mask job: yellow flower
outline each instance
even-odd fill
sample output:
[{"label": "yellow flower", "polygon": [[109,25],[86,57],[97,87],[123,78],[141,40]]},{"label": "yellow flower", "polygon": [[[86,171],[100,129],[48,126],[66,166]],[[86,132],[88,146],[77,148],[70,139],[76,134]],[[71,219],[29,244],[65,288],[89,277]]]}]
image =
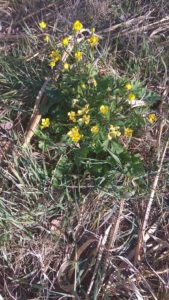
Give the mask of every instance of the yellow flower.
[{"label": "yellow flower", "polygon": [[91,30],[91,33],[95,33],[95,28],[93,28],[95,27],[91,28],[90,32]]},{"label": "yellow flower", "polygon": [[99,40],[99,37],[95,35],[91,35],[91,36],[88,40],[88,41],[92,47],[98,44]]},{"label": "yellow flower", "polygon": [[136,97],[135,94],[131,93],[128,95],[128,100],[133,101],[134,101]]},{"label": "yellow flower", "polygon": [[41,129],[46,128],[50,126],[50,119],[48,118],[42,118],[40,129],[41,127]]},{"label": "yellow flower", "polygon": [[88,83],[93,86],[96,87],[97,86],[97,82],[94,78],[90,78],[92,79],[89,79]]},{"label": "yellow flower", "polygon": [[94,134],[97,134],[99,132],[99,128],[98,125],[94,125],[96,126],[91,127],[90,131]]},{"label": "yellow flower", "polygon": [[47,23],[43,21],[41,21],[40,23],[39,21],[39,26],[42,30],[46,29],[47,25]]},{"label": "yellow flower", "polygon": [[79,116],[83,115],[83,111],[82,110],[78,110],[77,112],[78,116]]},{"label": "yellow flower", "polygon": [[86,84],[84,83],[82,83],[81,86],[82,89],[86,89]]},{"label": "yellow flower", "polygon": [[75,57],[77,61],[78,61],[82,60],[83,54],[81,51],[77,51],[76,53],[75,51]]},{"label": "yellow flower", "polygon": [[62,44],[63,46],[67,46],[69,43],[69,38],[68,37],[64,37],[62,40]]},{"label": "yellow flower", "polygon": [[49,64],[49,66],[53,69],[54,68],[56,64],[55,61],[51,61]]},{"label": "yellow flower", "polygon": [[90,115],[88,115],[84,114],[82,118],[82,122],[86,124],[84,125],[88,125],[90,121]]},{"label": "yellow flower", "polygon": [[61,58],[61,56],[58,50],[54,50],[56,51],[52,51],[50,55],[50,56],[54,62],[58,62]]},{"label": "yellow flower", "polygon": [[109,109],[107,105],[101,105],[100,108],[100,112],[104,115],[106,115],[108,113]]},{"label": "yellow flower", "polygon": [[89,105],[87,104],[80,110],[78,110],[77,114],[80,116],[84,114],[88,114],[89,110]]},{"label": "yellow flower", "polygon": [[89,104],[86,104],[82,109],[82,113],[85,114],[87,114],[89,111]]},{"label": "yellow flower", "polygon": [[48,43],[50,39],[49,35],[47,33],[44,37],[44,41]]},{"label": "yellow flower", "polygon": [[91,82],[95,88],[97,86],[97,82],[94,78]]},{"label": "yellow flower", "polygon": [[79,128],[77,127],[72,128],[68,133],[67,133],[70,138],[71,138],[73,142],[79,142],[79,140],[83,137],[79,132]]},{"label": "yellow flower", "polygon": [[125,89],[129,91],[130,90],[132,89],[132,85],[130,83],[126,83],[125,85]]},{"label": "yellow flower", "polygon": [[157,121],[158,117],[155,115],[157,114],[151,113],[148,115],[148,120],[151,124]]},{"label": "yellow flower", "polygon": [[83,27],[82,23],[78,20],[76,20],[73,24],[73,30],[75,31],[79,31],[83,29]]},{"label": "yellow flower", "polygon": [[133,130],[129,128],[125,128],[124,133],[124,137],[132,137],[133,133]]},{"label": "yellow flower", "polygon": [[119,137],[121,134],[119,130],[119,126],[116,126],[110,125],[108,136],[108,139],[111,140],[113,138]]},{"label": "yellow flower", "polygon": [[80,101],[77,99],[73,99],[72,102],[72,107],[76,106],[76,104]]},{"label": "yellow flower", "polygon": [[68,63],[64,63],[63,66],[64,69],[67,70],[69,69],[69,64]]},{"label": "yellow flower", "polygon": [[73,111],[69,112],[68,111],[68,116],[70,121],[76,122],[76,113]]}]

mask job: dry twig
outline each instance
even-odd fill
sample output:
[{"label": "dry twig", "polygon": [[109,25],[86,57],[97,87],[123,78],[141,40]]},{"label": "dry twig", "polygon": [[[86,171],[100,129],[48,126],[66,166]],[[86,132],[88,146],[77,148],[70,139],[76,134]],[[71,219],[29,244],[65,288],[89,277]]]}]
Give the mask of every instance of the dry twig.
[{"label": "dry twig", "polygon": [[156,191],[159,179],[163,164],[167,149],[169,144],[169,140],[168,140],[165,145],[161,158],[160,164],[158,169],[157,174],[154,180],[152,188],[150,195],[150,198],[148,203],[147,206],[144,219],[141,227],[139,232],[138,239],[138,243],[136,249],[135,256],[135,260],[134,258],[135,264],[136,264],[139,259],[140,255],[140,252],[144,242],[145,242],[145,234],[151,209],[154,198]]},{"label": "dry twig", "polygon": [[99,34],[103,34],[107,33],[111,34],[109,33],[118,30],[116,29],[121,29],[128,28],[134,25],[138,25],[137,26],[141,23],[146,19],[147,20],[152,13],[152,11],[148,12],[148,14],[141,16],[133,18],[124,22],[122,22],[118,24],[112,26],[97,33]]},{"label": "dry twig", "polygon": [[99,292],[102,286],[105,276],[106,270],[108,266],[110,255],[110,248],[114,247],[114,245],[117,235],[119,228],[121,218],[122,214],[124,208],[125,200],[121,200],[118,214],[115,225],[114,224],[114,219],[112,216],[111,223],[106,230],[103,238],[101,239],[99,249],[98,258],[95,267],[93,275],[87,293],[88,297],[90,295],[94,282],[99,266],[103,258],[103,254],[105,249],[106,249],[106,255],[103,262],[102,278],[101,281],[97,294],[99,294]]}]

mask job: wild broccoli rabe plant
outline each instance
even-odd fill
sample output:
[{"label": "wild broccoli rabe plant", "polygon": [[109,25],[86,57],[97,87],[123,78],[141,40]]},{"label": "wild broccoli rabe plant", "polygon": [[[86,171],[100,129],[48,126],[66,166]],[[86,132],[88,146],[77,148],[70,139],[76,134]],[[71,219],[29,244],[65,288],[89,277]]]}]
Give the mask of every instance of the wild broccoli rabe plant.
[{"label": "wild broccoli rabe plant", "polygon": [[[99,70],[98,51],[100,38],[95,33],[94,29],[87,30],[88,36],[83,35],[83,25],[77,20],[73,25],[73,32],[71,36],[65,36],[56,48],[55,44],[49,34],[44,33],[44,38],[51,50],[49,54],[48,64],[52,70],[51,75],[52,80],[46,90],[45,95],[47,100],[41,107],[43,117],[38,135],[40,140],[40,147],[50,147],[50,141],[64,145],[58,150],[64,153],[62,159],[57,166],[57,174],[62,178],[63,174],[89,174],[93,176],[98,180],[104,177],[105,181],[110,180],[119,173],[123,174],[129,177],[135,177],[143,174],[144,170],[139,154],[133,154],[130,150],[130,143],[133,138],[141,135],[141,131],[147,121],[150,123],[156,122],[157,116],[153,113],[149,114],[149,103],[153,102],[158,96],[142,87],[139,82],[131,82],[127,77],[123,78],[117,78],[114,76],[101,74]],[[42,22],[39,25],[43,31],[47,24]],[[63,58],[65,53],[68,53],[66,62]],[[71,53],[69,50],[71,44]]]}]

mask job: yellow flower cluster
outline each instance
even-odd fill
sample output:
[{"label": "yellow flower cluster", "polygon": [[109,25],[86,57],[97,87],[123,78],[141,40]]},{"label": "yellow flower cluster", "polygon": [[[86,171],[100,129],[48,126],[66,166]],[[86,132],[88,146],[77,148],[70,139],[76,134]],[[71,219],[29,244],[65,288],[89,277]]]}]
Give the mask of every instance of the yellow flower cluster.
[{"label": "yellow flower cluster", "polygon": [[56,51],[52,51],[50,55],[50,56],[52,59],[52,60],[56,62],[60,60],[61,59],[61,55],[58,50],[54,50]]},{"label": "yellow flower cluster", "polygon": [[[80,128],[82,124],[83,125],[89,125],[91,122],[91,118],[89,110],[89,104],[84,105],[82,108],[78,109],[79,105],[79,100],[74,98],[72,102],[72,107],[76,107],[75,111],[71,110],[73,111],[68,112],[68,118],[71,122],[75,123],[71,129],[69,130],[67,134],[73,142],[78,143],[83,137],[82,131],[80,133]],[[106,133],[108,140],[111,140],[117,138],[121,135],[120,128],[119,126],[109,125],[109,128]],[[51,68],[55,67],[56,63],[62,59],[62,57],[59,50],[53,50],[50,54],[50,62],[49,64]],[[127,82],[122,88],[126,90],[127,98],[129,101],[133,101],[136,99],[136,95],[133,92],[133,88],[131,83]],[[87,40],[91,47],[97,46],[100,38],[94,33],[96,29],[92,29],[90,35],[90,36]],[[88,82],[81,82],[81,88],[85,90],[87,86],[92,87],[96,87],[97,83],[95,79],[89,77]],[[73,24],[73,31],[77,33],[83,29],[83,24],[77,19]],[[99,112],[104,116],[108,114],[110,110],[109,106],[102,104],[99,108]],[[95,125],[88,127],[88,130],[94,135],[98,134],[101,129],[96,123]],[[76,61],[80,61],[83,59],[84,53],[76,49],[74,53],[74,57]],[[43,118],[40,127],[41,129],[46,128],[50,126],[50,118]],[[126,127],[123,132],[124,137],[128,138],[132,137],[133,133],[133,129]],[[68,46],[70,41],[70,37],[64,36],[61,42],[62,48]],[[157,117],[154,113],[150,113],[147,117],[150,123],[154,123],[157,119]],[[39,24],[40,29],[43,30],[47,28],[47,23],[42,20]],[[71,66],[66,62],[62,62],[62,66],[64,70],[68,70]],[[44,32],[44,41],[49,42],[50,40],[50,36]],[[82,127],[83,131],[83,126]]]},{"label": "yellow flower cluster", "polygon": [[150,113],[148,116],[148,121],[152,124],[157,121],[158,118],[155,113]]},{"label": "yellow flower cluster", "polygon": [[[77,120],[76,118],[80,116],[80,119],[79,117],[78,122],[81,123],[85,123],[83,124],[88,125],[90,121],[90,115],[88,114],[89,110],[89,106],[87,103],[82,109],[77,111],[77,113],[73,111],[68,112],[68,116],[70,121],[74,122],[78,121]],[[79,129],[76,125],[76,127],[74,127],[67,133],[70,138],[71,138],[73,142],[79,142],[79,141],[83,136],[83,135],[79,133]],[[73,99],[76,100],[78,99]]]},{"label": "yellow flower cluster", "polygon": [[[61,55],[59,52],[59,50],[53,50],[50,54],[51,61],[50,59],[49,65],[52,69],[55,67],[57,62],[62,59]],[[95,33],[94,35],[95,30],[94,28],[90,30],[91,34],[88,40],[88,42],[92,47],[98,44],[99,40],[99,38]],[[76,34],[77,31],[77,33],[83,29],[83,24],[78,20],[76,20],[73,24],[73,30]],[[84,53],[80,50],[76,49],[74,53],[74,57],[77,62],[79,62],[83,59]],[[70,42],[70,37],[68,36],[64,36],[61,41],[61,45],[64,47],[68,46]],[[41,30],[45,30],[47,26],[47,23],[43,21],[42,21],[38,23]],[[50,35],[46,33],[45,32],[43,39],[46,43],[49,43],[50,41]],[[63,70],[68,70],[70,67],[68,63],[66,62],[61,66],[63,66]],[[94,80],[90,83],[95,87],[97,86],[97,84],[96,80]],[[85,85],[82,85],[82,88],[86,89]]]},{"label": "yellow flower cluster", "polygon": [[108,113],[109,109],[107,105],[102,105],[101,104],[100,109],[101,114],[106,115]]},{"label": "yellow flower cluster", "polygon": [[48,118],[42,118],[41,124],[40,127],[41,129],[48,128],[50,125],[50,119]]},{"label": "yellow flower cluster", "polygon": [[83,27],[82,23],[78,20],[76,20],[73,24],[73,30],[77,32],[83,29]]},{"label": "yellow flower cluster", "polygon": [[83,124],[88,125],[90,121],[90,115],[88,115],[89,111],[89,106],[87,103],[82,109],[77,111],[78,116],[82,116],[83,117],[79,119],[80,124],[81,123],[85,123]]},{"label": "yellow flower cluster", "polygon": [[90,35],[92,36],[88,39],[89,44],[93,47],[98,44],[99,40],[99,37],[98,36],[93,34],[94,35]]},{"label": "yellow flower cluster", "polygon": [[86,104],[81,110],[77,110],[79,111],[77,112],[79,116],[83,115],[84,114],[88,114],[89,110],[89,104]]},{"label": "yellow flower cluster", "polygon": [[73,111],[69,112],[68,111],[68,116],[70,121],[76,122],[76,113]]},{"label": "yellow flower cluster", "polygon": [[[130,102],[131,100],[131,102],[135,100],[136,99],[136,95],[134,93],[130,92],[127,97]],[[131,91],[133,87],[130,82],[129,82],[125,84],[124,87],[127,91]]]},{"label": "yellow flower cluster", "polygon": [[78,127],[74,127],[67,133],[70,138],[71,138],[73,142],[77,142],[76,143],[80,141],[80,140],[83,136],[83,135],[79,133],[79,128]]},{"label": "yellow flower cluster", "polygon": [[[53,50],[50,55],[51,61],[50,59],[49,66],[53,69],[56,65],[56,64],[60,59],[61,61],[61,55],[58,50]],[[92,47],[98,44],[100,38],[94,33],[95,31],[94,27],[90,32],[91,32],[91,35],[88,40],[89,43]],[[83,24],[78,20],[76,20],[73,24],[73,31],[78,33],[80,31],[83,29]],[[76,50],[74,54],[76,61],[80,62],[83,58],[84,53],[82,51]],[[65,47],[69,45],[70,41],[70,37],[66,36],[64,38],[63,36],[61,43],[63,47]],[[44,21],[42,21],[38,23],[39,27],[41,30],[45,30],[47,26],[47,23]],[[47,43],[51,42],[50,41],[50,35],[48,34],[44,34],[43,40]],[[68,70],[69,68],[69,64],[64,62],[63,67],[64,70]],[[95,88],[97,85],[97,83],[94,79],[92,83]]]},{"label": "yellow flower cluster", "polygon": [[57,50],[53,51],[52,51],[50,55],[51,59],[52,59],[50,63],[49,64],[51,68],[55,67],[56,63],[61,59],[61,55],[59,51]]},{"label": "yellow flower cluster", "polygon": [[133,130],[130,128],[125,128],[124,133],[124,137],[132,137],[133,133]]},{"label": "yellow flower cluster", "polygon": [[99,131],[100,130],[98,125],[94,125],[96,126],[91,127],[90,131],[94,134],[97,134]]},{"label": "yellow flower cluster", "polygon": [[86,125],[88,125],[90,121],[90,115],[84,114],[82,118],[78,120],[80,121],[78,122],[81,122],[85,124]]},{"label": "yellow flower cluster", "polygon": [[[68,116],[70,121],[75,122],[76,122],[76,118],[80,116],[81,117],[78,121],[80,122],[78,123],[85,123],[83,124],[88,125],[90,121],[90,115],[88,114],[89,112],[89,106],[88,104],[86,105],[81,109],[77,111],[77,113],[73,111],[68,112]],[[75,100],[77,100],[76,98]]]},{"label": "yellow flower cluster", "polygon": [[121,131],[120,133],[119,128],[121,127],[117,126],[110,125],[108,136],[108,139],[111,140],[113,139],[111,138],[116,138],[120,136],[121,135]]}]

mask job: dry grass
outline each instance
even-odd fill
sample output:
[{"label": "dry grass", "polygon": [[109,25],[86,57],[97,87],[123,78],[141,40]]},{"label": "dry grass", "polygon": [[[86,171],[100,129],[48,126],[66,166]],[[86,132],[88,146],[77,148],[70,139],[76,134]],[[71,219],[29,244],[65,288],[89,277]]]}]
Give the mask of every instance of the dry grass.
[{"label": "dry grass", "polygon": [[[58,158],[38,151],[35,143],[23,150],[21,145],[25,128],[30,115],[34,100],[43,83],[43,77],[39,80],[31,97],[32,101],[28,101],[32,85],[22,82],[23,90],[10,83],[13,82],[12,72],[3,65],[1,77],[2,89],[2,100],[0,104],[0,174],[1,179],[0,188],[0,294],[6,299],[26,300],[45,299],[78,299],[169,300],[168,278],[169,274],[169,183],[168,179],[169,165],[169,153],[168,146],[164,150],[168,137],[168,52],[168,24],[169,6],[168,1],[135,1],[102,1],[97,0],[67,1],[14,1],[0,1],[2,25],[1,53],[7,55],[18,50],[30,59],[37,49],[31,49],[32,44],[24,43],[22,39],[32,32],[38,34],[35,24],[43,17],[48,21],[55,24],[56,35],[68,31],[73,20],[80,19],[87,25],[94,26],[103,34],[103,55],[109,51],[109,71],[114,71],[120,75],[127,72],[133,78],[141,79],[147,85],[161,94],[162,101],[159,107],[154,107],[165,120],[165,124],[160,122],[150,128],[146,128],[142,139],[133,140],[131,147],[133,152],[140,152],[144,160],[147,172],[142,179],[144,189],[139,189],[136,181],[131,183],[131,193],[124,194],[122,199],[119,187],[130,184],[120,179],[113,183],[107,190],[93,189],[87,184],[76,187],[74,183],[64,183],[61,191],[55,188],[50,175],[47,171],[51,163],[55,163]],[[110,41],[105,45],[106,38]]]}]

